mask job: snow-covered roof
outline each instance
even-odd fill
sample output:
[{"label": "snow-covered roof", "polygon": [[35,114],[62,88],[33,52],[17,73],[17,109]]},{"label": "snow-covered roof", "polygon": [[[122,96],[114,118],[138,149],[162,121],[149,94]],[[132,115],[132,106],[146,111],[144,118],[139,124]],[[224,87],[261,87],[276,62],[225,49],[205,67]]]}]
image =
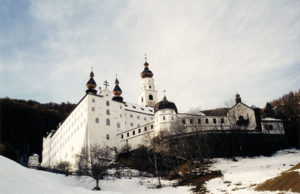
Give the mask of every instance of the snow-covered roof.
[{"label": "snow-covered roof", "polygon": [[265,118],[263,118],[262,121],[283,121],[281,119],[277,119],[269,117]]},{"label": "snow-covered roof", "polygon": [[125,105],[125,110],[127,110],[141,113],[148,114],[154,114],[154,108],[152,107],[146,107],[131,103],[126,102]]}]

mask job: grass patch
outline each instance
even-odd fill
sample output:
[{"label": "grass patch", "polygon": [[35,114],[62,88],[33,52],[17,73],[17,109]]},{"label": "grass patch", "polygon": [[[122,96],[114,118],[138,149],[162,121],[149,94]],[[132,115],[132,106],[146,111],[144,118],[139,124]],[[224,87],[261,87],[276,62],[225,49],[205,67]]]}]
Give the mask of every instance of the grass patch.
[{"label": "grass patch", "polygon": [[274,178],[268,180],[261,184],[257,186],[255,190],[258,191],[285,191],[300,192],[300,176],[299,172],[293,171],[294,170],[300,169],[300,163],[299,163],[293,167],[287,171],[286,171],[282,173],[278,176]]}]

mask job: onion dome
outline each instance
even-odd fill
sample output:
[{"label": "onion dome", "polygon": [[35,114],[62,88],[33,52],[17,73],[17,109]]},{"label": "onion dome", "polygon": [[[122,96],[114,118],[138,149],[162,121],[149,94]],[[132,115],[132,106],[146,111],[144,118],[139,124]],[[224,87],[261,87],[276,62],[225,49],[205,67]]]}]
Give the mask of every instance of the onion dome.
[{"label": "onion dome", "polygon": [[115,86],[113,90],[114,97],[112,98],[114,101],[123,102],[123,98],[121,97],[122,91],[120,87],[119,86],[119,82],[117,78],[116,78],[115,82]]},{"label": "onion dome", "polygon": [[86,85],[86,86],[88,89],[87,88],[86,93],[91,93],[96,94],[96,90],[95,89],[97,85],[93,78],[94,76],[94,74],[91,70],[90,77],[90,78]]},{"label": "onion dome", "polygon": [[120,96],[122,93],[122,91],[118,84],[119,84],[119,82],[117,78],[115,81],[115,86],[113,90],[113,94],[116,96]]},{"label": "onion dome", "polygon": [[177,113],[178,113],[177,108],[175,104],[176,103],[171,102],[167,100],[166,96],[164,96],[163,100],[155,104],[154,108],[154,112],[156,112],[160,110],[167,109],[171,109],[175,111]]},{"label": "onion dome", "polygon": [[152,71],[150,71],[148,67],[149,65],[147,61],[147,58],[145,58],[144,69],[144,70],[145,71],[141,72],[141,76],[142,78],[146,78],[149,77],[149,78],[153,77],[153,75]]}]

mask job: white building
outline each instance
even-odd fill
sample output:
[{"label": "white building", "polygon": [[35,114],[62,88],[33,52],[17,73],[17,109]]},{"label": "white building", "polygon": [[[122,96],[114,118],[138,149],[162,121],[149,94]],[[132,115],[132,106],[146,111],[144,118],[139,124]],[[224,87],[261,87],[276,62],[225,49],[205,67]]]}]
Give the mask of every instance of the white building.
[{"label": "white building", "polygon": [[[236,95],[236,104],[230,109],[222,114],[213,114],[211,115],[202,113],[196,114],[178,113],[175,103],[168,101],[165,95],[159,103],[157,100],[157,93],[152,73],[148,67],[147,59],[144,64],[144,70],[141,74],[141,83],[139,99],[139,104],[130,103],[123,101],[122,94],[118,79],[115,80],[115,86],[112,92],[107,87],[98,93],[95,89],[97,85],[95,81],[93,72],[90,73],[90,78],[86,85],[87,87],[86,93],[71,113],[59,126],[56,130],[52,130],[47,136],[43,138],[42,166],[47,167],[53,167],[62,161],[69,161],[75,169],[77,160],[76,155],[80,153],[83,147],[87,147],[94,144],[98,144],[102,146],[107,146],[113,150],[118,151],[127,143],[134,147],[144,143],[145,136],[157,134],[160,130],[169,130],[171,133],[175,124],[180,124],[188,128],[188,132],[196,129],[203,130],[228,130],[234,127],[243,130],[256,130],[260,128],[261,123],[258,123],[254,110],[242,103],[239,94]],[[272,126],[272,133],[284,133],[283,125],[277,125],[269,124],[267,120],[263,120],[263,132],[270,130],[264,126]],[[277,124],[281,122],[282,121],[276,121]]]}]

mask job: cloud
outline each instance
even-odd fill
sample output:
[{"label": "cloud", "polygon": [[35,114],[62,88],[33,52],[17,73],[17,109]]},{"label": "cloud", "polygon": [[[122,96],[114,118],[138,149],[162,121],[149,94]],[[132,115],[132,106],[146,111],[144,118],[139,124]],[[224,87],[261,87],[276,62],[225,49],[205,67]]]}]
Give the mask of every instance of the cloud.
[{"label": "cloud", "polygon": [[[220,106],[238,91],[249,105],[263,106],[267,100],[271,100],[290,90],[298,89],[300,82],[299,78],[300,68],[300,35],[300,1],[244,1],[240,2],[232,1],[221,2],[201,1],[133,1],[31,1],[24,15],[25,19],[30,25],[22,27],[27,35],[32,33],[36,35],[24,44],[7,45],[7,48],[17,50],[15,54],[0,54],[5,60],[0,60],[1,74],[9,75],[13,74],[18,76],[14,82],[25,80],[26,95],[20,91],[13,92],[13,96],[21,98],[25,97],[48,101],[68,101],[76,102],[84,94],[85,86],[91,66],[94,66],[95,77],[99,86],[107,79],[113,85],[114,75],[118,75],[125,100],[132,102],[137,102],[140,79],[139,74],[142,70],[144,53],[148,54],[150,68],[154,73],[156,88],[162,98],[162,90],[166,89],[168,98],[174,101],[181,110],[186,110],[192,107],[212,108]],[[1,89],[1,93],[9,97],[11,90]],[[4,40],[10,42],[13,38],[6,39],[0,34],[0,43]],[[11,60],[12,68],[1,66]],[[17,33],[18,39],[27,39],[22,33]],[[8,8],[8,13],[18,11]],[[7,22],[11,28],[17,25]],[[19,76],[25,70],[26,74]]]}]

